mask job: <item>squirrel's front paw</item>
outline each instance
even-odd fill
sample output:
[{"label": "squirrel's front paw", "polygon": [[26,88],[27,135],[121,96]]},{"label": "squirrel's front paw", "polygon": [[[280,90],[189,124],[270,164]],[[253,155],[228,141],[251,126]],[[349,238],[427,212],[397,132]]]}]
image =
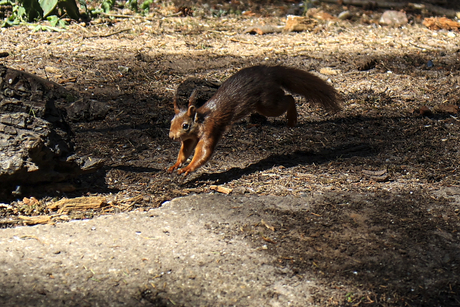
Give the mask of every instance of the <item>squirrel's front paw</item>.
[{"label": "squirrel's front paw", "polygon": [[179,172],[177,172],[180,176],[180,174],[184,174],[184,178],[185,177],[192,171],[187,167],[185,167],[183,168],[177,171]]},{"label": "squirrel's front paw", "polygon": [[172,166],[166,169],[167,172],[170,173],[171,173],[179,167],[181,165],[177,165],[177,163]]}]

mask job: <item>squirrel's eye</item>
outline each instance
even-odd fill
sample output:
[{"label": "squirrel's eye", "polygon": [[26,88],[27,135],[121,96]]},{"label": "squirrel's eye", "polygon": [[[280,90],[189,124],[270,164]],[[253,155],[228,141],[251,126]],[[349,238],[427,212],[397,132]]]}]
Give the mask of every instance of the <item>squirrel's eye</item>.
[{"label": "squirrel's eye", "polygon": [[185,123],[183,123],[182,127],[184,130],[188,130],[189,128],[189,124]]}]

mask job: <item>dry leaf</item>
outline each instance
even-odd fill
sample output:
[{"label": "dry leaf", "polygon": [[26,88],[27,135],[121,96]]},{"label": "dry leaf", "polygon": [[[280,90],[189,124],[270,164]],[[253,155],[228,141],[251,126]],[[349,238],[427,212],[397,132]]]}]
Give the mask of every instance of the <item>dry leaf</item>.
[{"label": "dry leaf", "polygon": [[423,26],[424,25],[431,30],[438,30],[442,29],[449,30],[458,30],[460,27],[460,23],[445,17],[431,17],[429,18],[425,18],[423,22]]}]

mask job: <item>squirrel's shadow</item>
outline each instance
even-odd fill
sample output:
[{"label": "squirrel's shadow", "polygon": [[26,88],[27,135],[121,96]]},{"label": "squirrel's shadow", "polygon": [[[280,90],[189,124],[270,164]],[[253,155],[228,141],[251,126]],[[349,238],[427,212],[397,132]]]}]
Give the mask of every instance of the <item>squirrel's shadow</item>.
[{"label": "squirrel's shadow", "polygon": [[194,186],[198,185],[202,182],[210,182],[216,184],[222,184],[241,178],[242,176],[269,169],[276,166],[293,167],[304,164],[322,164],[332,160],[341,159],[357,156],[363,157],[377,154],[377,150],[369,144],[365,143],[352,143],[339,146],[341,147],[325,148],[319,152],[305,151],[298,151],[288,154],[280,154],[272,155],[248,166],[243,168],[237,167],[232,168],[224,172],[218,173],[204,173],[189,181],[183,183],[184,186]]}]

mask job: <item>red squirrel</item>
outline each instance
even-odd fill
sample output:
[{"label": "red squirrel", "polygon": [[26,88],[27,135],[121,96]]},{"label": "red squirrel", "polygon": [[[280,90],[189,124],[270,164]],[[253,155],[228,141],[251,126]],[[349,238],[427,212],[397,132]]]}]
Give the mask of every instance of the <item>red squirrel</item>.
[{"label": "red squirrel", "polygon": [[286,113],[288,126],[292,127],[297,124],[297,113],[294,97],[285,94],[285,90],[303,96],[309,101],[319,104],[329,111],[337,112],[341,109],[339,95],[333,87],[315,75],[300,69],[282,66],[266,66],[262,65],[245,68],[228,78],[208,101],[199,107],[195,107],[195,90],[191,95],[187,109],[178,108],[176,96],[174,100],[174,109],[175,115],[171,122],[169,137],[182,142],[176,163],[166,170],[172,172],[182,166],[195,149],[194,157],[187,166],[178,170],[178,174],[188,175],[206,163],[212,155],[218,142],[226,130],[236,121],[255,111],[267,117],[276,117]]}]

